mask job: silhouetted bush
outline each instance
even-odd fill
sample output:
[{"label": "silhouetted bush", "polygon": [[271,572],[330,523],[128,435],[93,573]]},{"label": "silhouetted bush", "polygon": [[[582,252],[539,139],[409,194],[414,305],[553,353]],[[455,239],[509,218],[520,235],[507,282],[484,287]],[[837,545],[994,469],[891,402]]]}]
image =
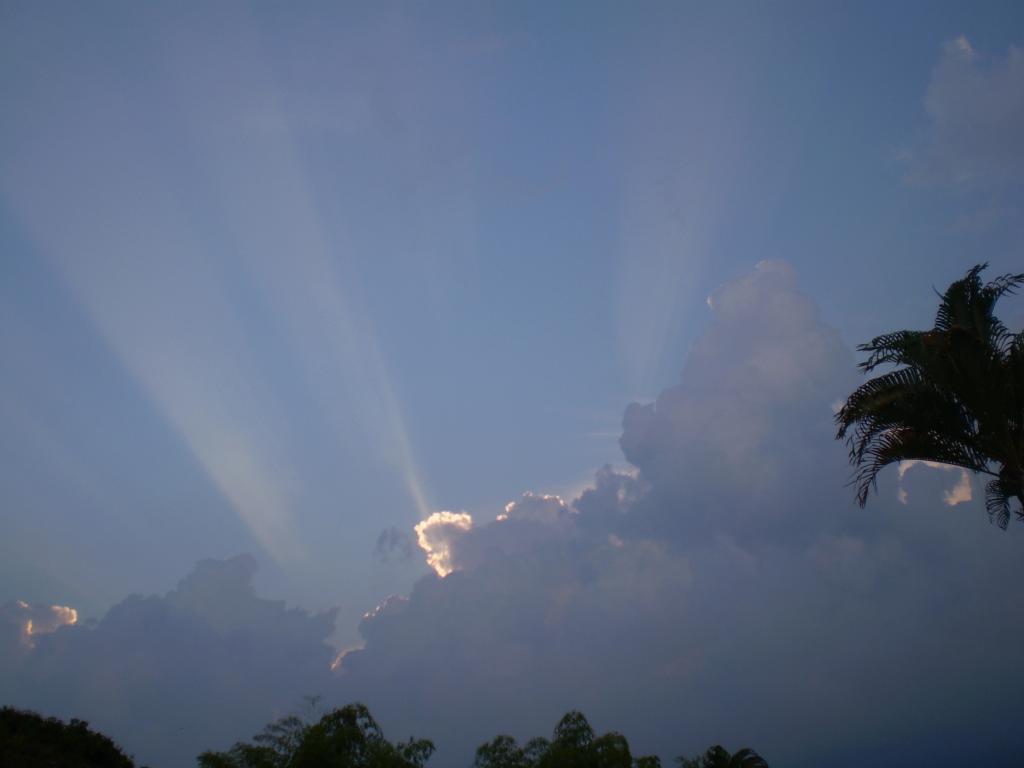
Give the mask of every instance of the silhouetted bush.
[{"label": "silhouetted bush", "polygon": [[67,723],[52,717],[46,718],[33,712],[4,707],[0,711],[0,766],[14,768],[134,768],[134,762],[109,738],[90,729],[85,721],[74,719]]}]

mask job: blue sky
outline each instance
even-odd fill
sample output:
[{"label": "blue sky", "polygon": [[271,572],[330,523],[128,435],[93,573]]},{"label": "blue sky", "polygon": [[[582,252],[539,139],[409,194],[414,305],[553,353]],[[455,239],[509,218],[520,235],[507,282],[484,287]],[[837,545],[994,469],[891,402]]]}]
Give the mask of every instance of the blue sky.
[{"label": "blue sky", "polygon": [[[436,4],[1,4],[0,17],[0,348],[5,370],[0,386],[0,601],[69,605],[97,618],[129,593],[166,593],[199,559],[254,554],[258,592],[315,610],[338,607],[334,642],[346,647],[366,641],[356,628],[365,611],[431,575],[419,550],[382,557],[376,545],[382,530],[412,537],[413,526],[441,509],[490,518],[526,491],[576,498],[604,464],[628,465],[618,444],[628,403],[649,401],[695,372],[714,326],[708,296],[797,289],[758,262],[777,262],[847,348],[889,329],[929,325],[939,290],[981,260],[993,275],[1020,268],[1024,116],[1024,15],[1018,3],[907,4],[454,3]],[[823,504],[837,520],[856,520],[848,490],[838,485]],[[1022,305],[1009,301],[1003,311],[1012,328],[1022,326]],[[758,333],[734,329],[719,354]],[[976,492],[968,524],[987,530]],[[657,461],[628,459],[653,477]]]}]

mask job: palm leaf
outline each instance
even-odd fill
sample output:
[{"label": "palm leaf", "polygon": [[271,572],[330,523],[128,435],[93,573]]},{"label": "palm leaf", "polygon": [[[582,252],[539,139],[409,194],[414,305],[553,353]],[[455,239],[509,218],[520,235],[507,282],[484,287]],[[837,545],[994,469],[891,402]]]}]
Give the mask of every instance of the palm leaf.
[{"label": "palm leaf", "polygon": [[1024,274],[1006,274],[984,284],[980,276],[987,264],[978,264],[942,293],[933,329],[922,331],[903,330],[881,335],[857,348],[868,355],[860,367],[866,374],[888,364],[896,368],[859,385],[836,414],[837,438],[847,441],[858,503],[864,507],[880,471],[891,464],[916,459],[953,465],[996,477],[987,487],[987,505],[993,521],[1005,528],[1010,516],[1013,498],[1024,504],[1024,333],[1012,334],[993,312],[999,297],[1015,293],[1024,282]]}]

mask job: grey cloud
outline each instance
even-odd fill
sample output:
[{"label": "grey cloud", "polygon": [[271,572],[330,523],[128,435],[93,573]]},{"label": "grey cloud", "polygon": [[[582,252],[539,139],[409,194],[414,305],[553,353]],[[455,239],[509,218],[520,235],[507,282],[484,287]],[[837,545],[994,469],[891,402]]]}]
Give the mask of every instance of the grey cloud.
[{"label": "grey cloud", "polygon": [[14,671],[33,650],[41,636],[51,633],[64,626],[73,625],[78,621],[77,610],[68,606],[34,606],[20,600],[8,602],[0,607],[0,679]]},{"label": "grey cloud", "polygon": [[376,541],[373,554],[375,558],[383,562],[394,560],[407,561],[413,557],[413,544],[410,535],[395,526],[391,526],[381,531]]},{"label": "grey cloud", "polygon": [[925,107],[929,122],[926,136],[921,146],[910,155],[909,180],[925,184],[986,185],[1020,181],[1024,165],[1024,50],[1011,46],[1004,58],[992,59],[975,50],[966,37],[962,36],[945,44],[940,60],[933,71],[925,99]]},{"label": "grey cloud", "polygon": [[497,555],[508,556],[532,552],[539,547],[555,544],[560,546],[579,535],[575,514],[561,498],[551,495],[542,495],[526,492],[518,500],[507,504],[502,512],[489,524],[475,526],[469,530],[462,532],[452,544],[453,563],[456,568],[470,569]]},{"label": "grey cloud", "polygon": [[713,294],[711,326],[687,359],[680,381],[651,404],[629,406],[621,444],[635,471],[599,470],[593,485],[571,502],[531,493],[489,514],[437,513],[418,526],[419,544],[447,576],[424,576],[407,596],[392,596],[364,616],[360,629],[365,645],[338,656],[325,642],[332,629],[332,614],[311,615],[254,595],[251,558],[204,562],[165,597],[130,597],[93,626],[65,626],[38,637],[33,648],[0,667],[15,704],[86,718],[143,758],[165,766],[187,765],[201,749],[224,747],[298,705],[306,694],[325,694],[325,703],[363,700],[391,735],[426,734],[440,745],[433,766],[465,766],[476,745],[502,731],[523,738],[546,732],[561,713],[582,708],[599,730],[622,730],[638,753],[693,754],[714,742],[754,745],[775,764],[795,766],[916,763],[952,765],[998,761],[1022,746],[1014,731],[1002,727],[1024,713],[1016,698],[1024,668],[1005,644],[1024,630],[1024,597],[1010,586],[1022,578],[1019,525],[1003,532],[988,524],[978,500],[949,507],[943,501],[958,475],[926,468],[884,474],[867,510],[854,509],[843,448],[832,439],[831,405],[856,381],[852,358],[784,263],[765,263]]},{"label": "grey cloud", "polygon": [[77,611],[69,606],[52,605],[48,606],[33,606],[19,600],[10,602],[0,607],[0,621],[18,627],[27,637],[50,633],[62,626],[75,624],[78,618]]},{"label": "grey cloud", "polygon": [[406,601],[369,616],[361,628],[367,647],[346,655],[341,667],[343,682],[351,696],[365,701],[401,731],[415,725],[439,742],[441,765],[465,764],[476,745],[500,730],[514,729],[521,736],[546,730],[553,714],[609,692],[633,676],[634,666],[623,662],[638,653],[657,653],[658,659],[670,655],[651,633],[635,639],[630,634],[662,606],[671,606],[690,576],[686,561],[673,557],[663,546],[650,542],[582,546],[577,542],[549,538],[531,551],[508,554],[495,548],[471,570],[456,570],[445,578],[425,577]]},{"label": "grey cloud", "polygon": [[699,750],[712,741],[754,744],[770,758],[787,765],[857,765],[878,756],[926,755],[937,764],[958,765],[980,747],[1011,743],[989,724],[988,711],[1019,711],[1012,693],[1024,679],[1024,665],[985,650],[1023,629],[1020,598],[991,587],[1020,578],[1018,531],[1005,535],[989,525],[977,502],[948,507],[941,502],[956,473],[914,471],[906,504],[899,503],[896,472],[886,475],[868,511],[853,508],[844,449],[832,439],[831,405],[856,381],[852,357],[783,263],[763,263],[712,296],[713,322],[686,362],[679,385],[663,392],[654,404],[629,406],[621,445],[636,474],[601,469],[592,486],[566,507],[530,496],[510,508],[534,511],[448,531],[451,575],[423,578],[408,598],[366,617],[361,628],[366,647],[346,656],[339,669],[346,692],[367,702],[385,721],[432,735],[440,743],[439,764],[460,764],[476,744],[501,729],[522,737],[544,732],[547,724],[569,707],[583,708],[599,726],[623,730],[640,752],[658,751],[665,757]]},{"label": "grey cloud", "polygon": [[788,533],[790,529],[778,527],[816,494],[829,494],[845,473],[843,450],[832,441],[831,404],[846,393],[854,381],[851,355],[835,331],[821,321],[816,304],[799,290],[793,270],[783,262],[760,262],[754,271],[718,289],[708,300],[714,322],[690,353],[678,385],[662,392],[653,404],[632,404],[626,409],[620,443],[625,457],[640,470],[640,477],[654,488],[648,499],[640,502],[660,536],[671,528],[673,537],[707,535],[717,531],[765,533],[765,529]]},{"label": "grey cloud", "polygon": [[335,652],[325,641],[333,630],[333,611],[315,615],[255,596],[251,583],[256,560],[243,556],[224,561],[204,561],[172,591],[163,596],[131,596],[112,608],[101,620],[80,626],[63,626],[48,634],[34,636],[34,647],[4,671],[5,704],[35,708],[57,716],[83,718],[110,735],[143,763],[164,766],[191,766],[199,751],[225,746],[252,733],[269,720],[298,708],[306,695],[330,694],[335,684],[328,671]]},{"label": "grey cloud", "polygon": [[556,525],[563,521],[570,512],[569,508],[562,499],[555,495],[543,494],[535,494],[531,492],[523,493],[522,499],[507,504],[503,513],[499,514],[496,520],[503,521],[507,520],[512,521],[527,520]]},{"label": "grey cloud", "polygon": [[426,554],[427,562],[443,577],[452,571],[473,568],[498,552],[507,555],[531,551],[548,542],[564,539],[576,535],[575,514],[561,498],[553,495],[541,495],[526,491],[518,501],[511,502],[489,522],[481,525],[467,512],[442,511],[434,513],[415,527],[419,546]]}]

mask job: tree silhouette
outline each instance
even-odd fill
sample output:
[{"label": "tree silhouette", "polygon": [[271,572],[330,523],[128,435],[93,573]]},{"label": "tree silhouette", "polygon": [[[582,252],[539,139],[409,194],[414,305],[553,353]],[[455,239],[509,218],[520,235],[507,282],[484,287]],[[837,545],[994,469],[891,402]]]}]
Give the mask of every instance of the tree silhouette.
[{"label": "tree silhouette", "polygon": [[[364,705],[355,703],[329,712],[313,723],[292,714],[266,725],[250,742],[238,742],[226,752],[205,751],[197,759],[199,768],[424,768],[435,749],[432,742],[421,738],[395,743],[386,740],[378,724]],[[597,737],[583,713],[571,711],[561,718],[550,739],[534,738],[521,747],[512,736],[501,735],[477,748],[473,768],[662,768],[658,756],[632,757],[626,737],[612,731]],[[68,724],[30,712],[4,707],[0,711],[0,766],[27,768],[134,768],[134,762],[109,738],[90,730],[84,721],[72,719]],[[755,751],[745,748],[732,755],[717,744],[698,758],[676,758],[682,768],[768,768],[767,763]]]},{"label": "tree silhouette", "polygon": [[429,740],[410,740],[393,744],[385,739],[379,726],[363,704],[351,704],[325,714],[318,722],[310,724],[295,716],[286,717],[267,725],[250,743],[238,742],[227,752],[205,752],[198,757],[199,768],[423,768],[435,747]]},{"label": "tree silhouette", "polygon": [[562,717],[555,729],[551,740],[536,737],[521,748],[511,736],[501,735],[477,748],[474,768],[660,768],[660,760],[654,756],[632,758],[627,739],[614,731],[597,737],[584,715],[577,711],[571,711]]},{"label": "tree silhouette", "polygon": [[519,746],[513,737],[506,735],[499,735],[492,740],[478,747],[474,762],[474,768],[527,768],[536,762],[532,759],[528,758],[525,750]]},{"label": "tree silhouette", "polygon": [[0,766],[18,766],[22,768],[69,766],[77,768],[134,768],[134,762],[109,738],[90,729],[85,721],[73,719],[67,724],[53,717],[46,718],[33,712],[4,707],[0,711]]},{"label": "tree silhouette", "polygon": [[767,762],[754,750],[747,748],[741,749],[732,755],[720,745],[713,745],[704,754],[695,758],[677,757],[680,768],[769,768]]},{"label": "tree silhouette", "polygon": [[991,517],[1004,529],[1009,522],[1013,498],[1021,505],[1016,514],[1024,518],[1024,332],[1011,333],[993,313],[999,297],[1013,293],[1024,281],[1024,274],[1007,274],[983,285],[981,275],[987,263],[970,268],[965,277],[951,284],[942,296],[933,329],[922,331],[903,330],[883,335],[857,348],[869,356],[859,367],[866,373],[890,364],[898,367],[863,384],[852,393],[836,416],[837,439],[847,439],[859,504],[863,507],[880,471],[890,464],[906,460],[924,460],[957,466],[993,477],[986,487],[986,505]]}]

